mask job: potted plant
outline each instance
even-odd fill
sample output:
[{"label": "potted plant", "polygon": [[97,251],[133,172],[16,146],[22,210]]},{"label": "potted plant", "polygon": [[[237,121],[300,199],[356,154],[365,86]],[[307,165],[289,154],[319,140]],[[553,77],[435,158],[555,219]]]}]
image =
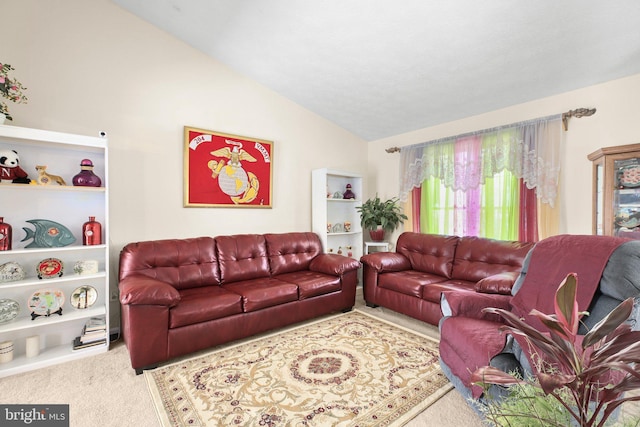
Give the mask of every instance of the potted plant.
[{"label": "potted plant", "polygon": [[402,209],[398,204],[398,198],[392,198],[382,202],[377,193],[375,198],[369,199],[355,209],[360,213],[361,224],[364,229],[369,229],[372,241],[383,241],[385,231],[393,232],[396,228],[408,218],[402,211]]},{"label": "potted plant", "polygon": [[[603,426],[619,406],[626,402],[640,400],[640,396],[634,395],[626,397],[622,393],[640,388],[640,331],[634,331],[626,321],[633,311],[634,298],[628,298],[597,324],[584,336],[577,334],[581,317],[587,313],[578,311],[577,294],[577,275],[571,272],[560,285],[555,295],[555,314],[549,315],[533,310],[530,314],[540,319],[549,331],[538,330],[510,312],[495,308],[488,308],[483,311],[501,315],[505,322],[502,329],[514,335],[524,337],[533,349],[536,366],[533,378],[520,378],[489,366],[480,368],[473,373],[473,381],[481,385],[496,384],[515,387],[506,401],[490,401],[485,413],[489,419],[497,425],[533,425],[555,426],[575,425],[585,427]],[[545,415],[539,410],[543,405],[545,409]]]},{"label": "potted plant", "polygon": [[[15,69],[10,64],[0,64],[0,92],[2,96],[10,101],[17,103],[26,103],[27,99],[23,92],[26,88],[17,80],[9,76],[9,72]],[[7,120],[12,120],[12,119],[7,106],[4,102],[0,102],[0,115],[4,116]],[[2,117],[0,117],[0,121],[4,121]]]}]

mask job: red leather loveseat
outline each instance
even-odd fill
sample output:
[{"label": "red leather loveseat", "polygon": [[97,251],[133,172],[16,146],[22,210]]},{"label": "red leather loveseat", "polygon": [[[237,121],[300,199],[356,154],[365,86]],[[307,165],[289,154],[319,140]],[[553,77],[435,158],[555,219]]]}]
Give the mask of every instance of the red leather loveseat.
[{"label": "red leather loveseat", "polygon": [[132,367],[139,373],[169,359],[276,328],[336,311],[348,311],[354,306],[359,264],[357,260],[334,254],[324,254],[318,236],[313,233],[256,234],[150,241],[127,244],[120,252],[119,283],[122,323],[121,328],[130,356]]},{"label": "red leather loveseat", "polygon": [[525,257],[534,244],[514,241],[504,241],[475,237],[462,237],[405,232],[399,236],[396,247],[396,252],[381,252],[365,255],[361,259],[363,271],[364,298],[368,306],[382,306],[437,326],[442,316],[440,305],[442,291],[458,290],[487,293],[510,294],[513,285],[519,274]]}]

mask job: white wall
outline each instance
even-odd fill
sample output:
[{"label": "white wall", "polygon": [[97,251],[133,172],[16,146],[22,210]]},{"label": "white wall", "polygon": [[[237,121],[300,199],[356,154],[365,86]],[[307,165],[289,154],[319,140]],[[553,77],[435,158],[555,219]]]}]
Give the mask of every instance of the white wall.
[{"label": "white wall", "polygon": [[[28,105],[9,104],[14,120],[13,125],[92,135],[104,130],[109,134],[112,262],[112,286],[115,282],[118,252],[125,243],[140,240],[238,233],[299,231],[311,229],[310,170],[322,167],[353,171],[365,175],[365,192],[370,196],[392,197],[398,194],[398,154],[386,154],[384,148],[418,143],[438,138],[558,113],[580,107],[597,107],[594,117],[571,120],[565,150],[566,163],[562,173],[562,233],[591,233],[591,165],[585,156],[600,147],[640,142],[640,75],[635,76],[368,143],[235,72],[141,20],[107,0],[23,0],[3,3],[0,38],[3,42],[0,60],[16,67],[14,74],[27,88]],[[184,125],[275,141],[273,209],[207,208],[183,208],[183,129]]]},{"label": "white wall", "polygon": [[397,196],[399,192],[399,153],[387,154],[384,149],[396,146],[400,147],[424,142],[440,138],[560,113],[577,108],[597,108],[596,114],[590,117],[570,119],[563,150],[564,162],[561,173],[561,216],[560,233],[591,234],[592,226],[592,164],[586,156],[601,147],[640,143],[640,74],[625,78],[526,103],[468,118],[383,139],[369,143],[368,187],[370,196],[377,192],[383,198]]},{"label": "white wall", "polygon": [[[16,70],[11,74],[27,87],[28,104],[10,104],[14,125],[97,136],[99,131],[108,132],[110,152],[110,196],[111,286],[116,284],[118,251],[128,242],[153,239],[244,233],[306,231],[311,229],[311,169],[327,167],[365,174],[367,165],[365,141],[233,71],[106,0],[21,0],[3,3],[2,13],[0,62],[11,64]],[[183,208],[183,126],[188,126],[274,141],[273,208]],[[0,209],[10,206],[4,200]],[[55,164],[48,169],[55,174]]]},{"label": "white wall", "polygon": [[[328,167],[366,173],[365,141],[233,71],[106,0],[59,0],[55,1],[23,0],[4,4],[2,15],[9,18],[0,27],[0,39],[4,40],[0,60],[15,66],[13,75],[27,87],[28,105],[9,104],[14,120],[13,125],[92,135],[104,130],[108,133],[110,150],[111,240],[115,247],[138,240],[237,233],[298,231],[311,229],[310,194],[312,168]],[[273,209],[209,208],[183,208],[183,129],[184,125],[274,141]]]}]

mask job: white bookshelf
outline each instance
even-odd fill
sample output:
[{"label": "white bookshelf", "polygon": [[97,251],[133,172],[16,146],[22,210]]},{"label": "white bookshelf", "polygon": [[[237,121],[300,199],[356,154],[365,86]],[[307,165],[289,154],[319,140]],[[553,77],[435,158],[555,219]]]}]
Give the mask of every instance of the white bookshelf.
[{"label": "white bookshelf", "polygon": [[[352,258],[359,260],[363,253],[363,240],[359,214],[355,208],[362,205],[363,186],[361,176],[354,173],[323,168],[312,171],[312,230],[320,236],[325,252],[337,253],[340,248],[345,256],[351,246]],[[355,199],[347,199],[332,197],[336,193],[344,194],[347,184],[351,184]],[[344,222],[351,222],[351,231],[344,231]],[[328,229],[328,224],[332,225]]]},{"label": "white bookshelf", "polygon": [[[0,364],[0,377],[43,368],[67,361],[108,351],[109,311],[109,270],[107,164],[107,138],[86,136],[4,125],[0,125],[0,150],[16,150],[20,157],[20,165],[34,181],[38,176],[35,165],[46,165],[49,173],[61,176],[67,185],[62,187],[56,183],[48,185],[0,183],[0,215],[13,229],[12,250],[0,252],[0,265],[15,261],[25,270],[26,276],[22,281],[0,282],[0,298],[16,301],[21,309],[15,319],[0,324],[0,342],[14,341],[13,361]],[[76,240],[72,245],[56,248],[27,248],[31,240],[21,241],[27,236],[23,228],[34,230],[34,226],[25,220],[46,219],[62,224],[72,232]],[[32,318],[27,303],[32,293],[42,289],[61,290],[65,297],[61,315],[54,314]],[[104,317],[106,321],[107,343],[79,350],[73,350],[73,339],[80,335],[84,324],[92,317]],[[80,161],[90,159],[94,166],[94,173],[102,179],[102,187],[74,187],[71,180],[80,170]],[[102,245],[82,246],[82,226],[90,216],[95,216],[102,226]],[[81,286],[91,286],[97,290],[97,300],[91,307],[83,309],[73,307],[70,299],[74,290]],[[38,263],[47,258],[58,258],[64,263],[64,273],[61,277],[38,279],[36,271]],[[77,274],[72,270],[76,261],[97,260],[99,273],[83,275]],[[26,337],[39,336],[39,355],[26,358]]]}]

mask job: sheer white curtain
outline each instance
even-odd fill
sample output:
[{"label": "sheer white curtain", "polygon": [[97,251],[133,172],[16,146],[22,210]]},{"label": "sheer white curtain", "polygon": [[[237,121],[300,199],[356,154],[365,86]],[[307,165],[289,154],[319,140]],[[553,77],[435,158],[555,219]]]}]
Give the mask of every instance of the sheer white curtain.
[{"label": "sheer white curtain", "polygon": [[488,178],[505,169],[522,178],[528,189],[535,189],[539,201],[554,206],[558,190],[560,166],[560,147],[563,134],[561,116],[557,115],[441,139],[401,148],[400,183],[400,200],[406,201],[412,189],[420,186],[424,180],[430,177],[438,177],[446,187],[456,190],[464,190],[476,188]]}]

